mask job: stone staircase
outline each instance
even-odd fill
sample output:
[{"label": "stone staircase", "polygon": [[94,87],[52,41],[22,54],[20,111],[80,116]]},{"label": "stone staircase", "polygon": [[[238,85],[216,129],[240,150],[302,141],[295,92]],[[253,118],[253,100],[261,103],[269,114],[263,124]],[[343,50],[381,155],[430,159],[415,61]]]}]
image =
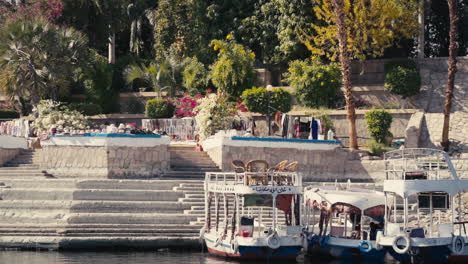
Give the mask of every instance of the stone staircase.
[{"label": "stone staircase", "polygon": [[179,178],[196,179],[204,179],[205,172],[219,172],[221,171],[217,166],[211,159],[206,152],[201,152],[196,150],[194,145],[173,145],[168,148],[170,152],[170,160],[171,170],[163,175],[164,178],[174,178],[181,179]]},{"label": "stone staircase", "polygon": [[3,177],[45,177],[43,176],[52,177],[50,175],[40,169],[40,165],[41,157],[40,159],[41,151],[39,150],[31,150],[22,150],[20,154],[13,159],[4,164],[3,167],[0,167],[0,178]]},{"label": "stone staircase", "polygon": [[198,236],[201,224],[189,224],[197,220],[197,216],[186,213],[192,206],[204,206],[197,201],[190,202],[191,196],[195,194],[194,188],[203,189],[203,184],[198,181],[186,180],[109,180],[93,179],[89,180],[63,179],[1,177],[0,182],[0,246],[28,248],[112,248],[116,247],[133,248],[198,247]]}]

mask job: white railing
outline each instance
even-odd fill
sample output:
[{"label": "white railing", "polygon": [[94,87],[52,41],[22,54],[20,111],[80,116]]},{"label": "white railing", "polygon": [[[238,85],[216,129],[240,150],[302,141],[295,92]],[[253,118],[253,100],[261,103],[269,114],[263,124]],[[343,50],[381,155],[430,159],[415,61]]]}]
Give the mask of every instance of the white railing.
[{"label": "white railing", "polygon": [[284,185],[293,186],[302,186],[302,177],[298,173],[294,172],[245,172],[241,173],[229,172],[206,172],[205,177],[205,183],[212,183],[230,185],[244,185],[255,186],[259,185],[268,186],[280,186]]},{"label": "white railing", "polygon": [[457,173],[447,153],[443,151],[435,149],[419,148],[411,148],[399,150],[391,151],[384,154],[386,178],[396,180],[403,179],[407,179],[410,177],[419,177],[422,179],[432,180],[447,179],[458,179]]}]

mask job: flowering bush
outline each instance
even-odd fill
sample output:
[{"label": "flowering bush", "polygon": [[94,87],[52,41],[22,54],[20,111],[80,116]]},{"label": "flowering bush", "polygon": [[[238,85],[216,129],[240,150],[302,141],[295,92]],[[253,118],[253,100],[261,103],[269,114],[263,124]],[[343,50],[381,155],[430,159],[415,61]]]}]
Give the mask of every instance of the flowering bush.
[{"label": "flowering bush", "polygon": [[194,95],[196,96],[191,96],[187,93],[185,93],[185,96],[175,101],[176,110],[175,111],[175,116],[179,118],[186,117],[191,117],[196,115],[196,113],[194,110],[198,103],[197,101],[204,97],[200,94]]},{"label": "flowering bush", "polygon": [[214,94],[210,94],[203,98],[198,101],[199,105],[194,109],[197,113],[195,118],[199,129],[199,133],[201,140],[203,140],[221,130],[225,130],[231,128],[235,113],[237,112],[233,103],[229,102],[227,96],[220,94],[221,95]]},{"label": "flowering bush", "polygon": [[77,111],[71,110],[67,107],[63,105],[59,102],[55,102],[51,100],[41,100],[39,104],[32,111],[31,115],[34,119],[32,126],[37,129],[47,131],[53,127],[62,127],[63,129],[74,130],[82,130],[88,128],[88,123],[84,115]]}]

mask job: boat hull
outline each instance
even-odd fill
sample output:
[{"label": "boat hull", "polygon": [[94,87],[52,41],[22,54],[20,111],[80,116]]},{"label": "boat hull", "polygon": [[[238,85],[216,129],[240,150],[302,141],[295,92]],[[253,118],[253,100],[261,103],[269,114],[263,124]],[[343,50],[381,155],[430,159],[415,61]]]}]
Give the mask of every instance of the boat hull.
[{"label": "boat hull", "polygon": [[239,239],[235,247],[234,242],[226,239],[220,243],[216,243],[216,239],[205,236],[205,242],[209,252],[214,255],[223,257],[245,259],[294,259],[302,252],[302,245],[300,242],[292,243],[284,243],[276,249],[273,249],[264,244],[260,239],[258,243],[243,243],[242,239]]},{"label": "boat hull", "polygon": [[309,246],[308,255],[325,255],[329,257],[341,259],[348,259],[381,260],[385,258],[386,253],[386,249],[376,249],[374,242],[372,248],[367,252],[361,251],[360,246],[361,240],[348,239],[325,236],[321,239],[314,238],[309,240]]}]

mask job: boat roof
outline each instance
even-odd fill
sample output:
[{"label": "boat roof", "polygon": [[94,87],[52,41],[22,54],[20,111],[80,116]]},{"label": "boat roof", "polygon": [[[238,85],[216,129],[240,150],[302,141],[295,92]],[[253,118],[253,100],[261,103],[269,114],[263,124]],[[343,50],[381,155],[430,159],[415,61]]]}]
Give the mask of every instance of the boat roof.
[{"label": "boat roof", "polygon": [[338,203],[351,205],[352,206],[358,208],[363,211],[370,208],[378,206],[385,206],[385,197],[383,192],[376,191],[372,190],[362,189],[358,189],[340,190],[318,187],[310,187],[305,190],[304,195],[306,200],[308,199],[320,201],[325,201],[331,205],[337,204]]},{"label": "boat roof", "polygon": [[453,195],[457,194],[464,191],[468,190],[468,180],[384,180],[384,192],[390,192],[395,193],[402,197],[406,197],[420,193],[425,192],[444,192]]}]

